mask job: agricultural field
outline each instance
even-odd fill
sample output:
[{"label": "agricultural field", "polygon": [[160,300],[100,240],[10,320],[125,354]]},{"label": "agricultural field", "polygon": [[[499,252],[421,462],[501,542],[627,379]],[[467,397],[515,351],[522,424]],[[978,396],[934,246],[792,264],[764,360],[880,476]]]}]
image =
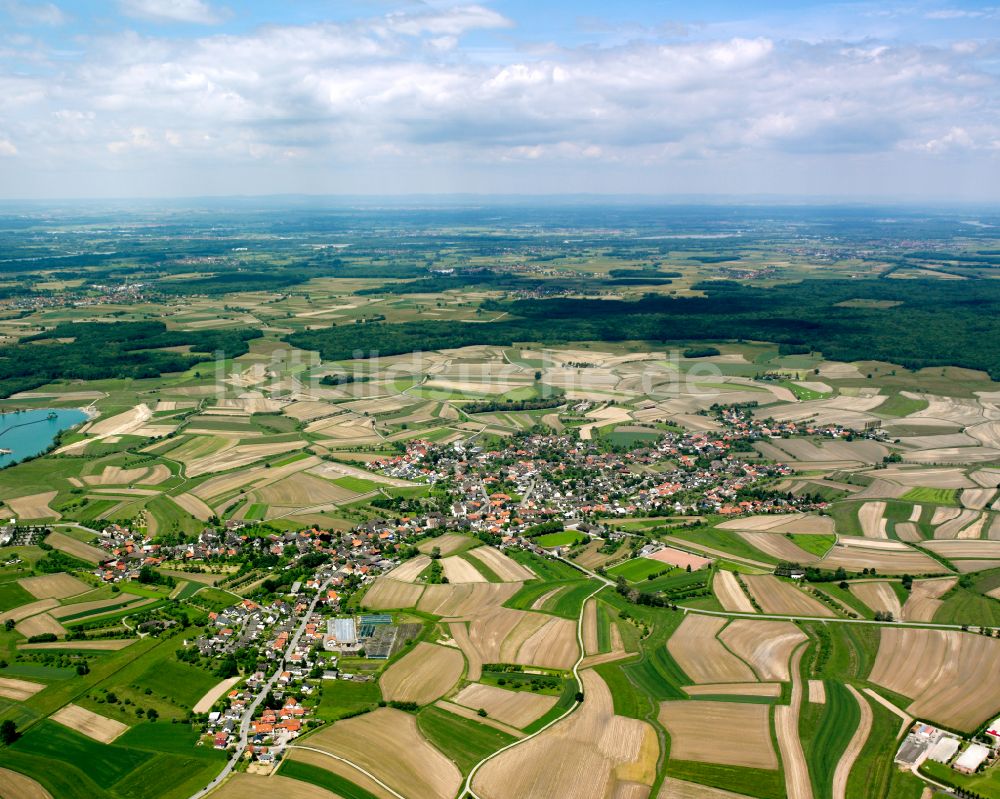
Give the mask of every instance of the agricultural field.
[{"label": "agricultural field", "polygon": [[[226,754],[202,743],[189,717],[207,712],[256,665],[245,652],[224,666],[189,650],[233,604],[282,602],[316,570],[284,568],[319,551],[339,566],[340,608],[320,607],[316,649],[329,616],[382,610],[421,631],[386,660],[346,655],[336,664],[362,679],[312,678],[301,698],[324,724],[292,744],[275,776],[239,771],[210,797],[273,796],[390,799],[395,795],[350,765],[356,763],[408,799],[455,797],[467,776],[481,799],[575,796],[598,799],[917,799],[921,781],[892,767],[902,715],[972,733],[1000,709],[994,667],[1000,622],[1000,369],[984,335],[950,341],[953,314],[982,329],[996,303],[989,279],[999,246],[989,228],[969,225],[917,249],[913,234],[886,249],[840,227],[747,219],[735,235],[717,220],[686,223],[593,218],[578,241],[571,222],[519,217],[471,230],[455,216],[429,227],[408,212],[386,227],[353,209],[302,236],[303,216],[245,236],[239,222],[162,241],[158,218],[127,241],[99,220],[71,229],[35,218],[10,255],[29,272],[0,282],[19,299],[0,298],[0,344],[23,357],[24,374],[3,376],[4,411],[85,410],[87,418],[55,440],[53,453],[0,468],[0,511],[8,518],[48,525],[43,542],[0,548],[0,623],[0,707],[0,720],[14,720],[21,737],[0,749],[0,794],[41,799],[187,799],[221,770]],[[98,566],[111,555],[101,531],[116,523],[147,535],[153,575],[102,586]],[[262,543],[252,557],[193,556],[207,527]],[[134,303],[100,302],[98,288],[133,274],[150,292]],[[120,324],[141,324],[142,350],[110,338],[113,364],[89,341]],[[742,423],[784,428],[733,444],[724,414],[738,407]],[[593,493],[573,451],[618,464]],[[65,275],[49,228],[87,254]],[[30,358],[40,344],[71,367],[62,378]],[[708,490],[698,481],[740,462],[725,490]],[[527,543],[510,537],[522,520],[547,525]],[[155,635],[140,626],[147,613],[178,623]],[[546,480],[565,471],[569,490],[555,496]],[[529,442],[545,438],[543,465],[531,462]],[[655,340],[665,330],[720,340]],[[192,548],[158,564],[156,552],[176,544]],[[825,254],[805,254],[814,233]],[[343,531],[339,550],[323,547]],[[322,673],[336,662],[323,650]]]}]

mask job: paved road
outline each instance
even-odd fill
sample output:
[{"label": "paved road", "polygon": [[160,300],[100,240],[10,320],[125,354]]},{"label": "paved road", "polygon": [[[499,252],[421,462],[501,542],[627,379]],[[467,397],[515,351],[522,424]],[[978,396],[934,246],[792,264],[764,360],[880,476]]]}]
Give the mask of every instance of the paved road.
[{"label": "paved road", "polygon": [[[220,785],[230,774],[239,760],[246,746],[251,722],[257,709],[272,689],[283,669],[283,664],[279,663],[274,672],[258,693],[254,700],[244,713],[239,730],[239,741],[235,752],[218,776],[204,788],[193,794],[189,799],[200,799],[208,794]],[[303,617],[302,621],[291,640],[284,654],[283,660],[287,659],[293,653],[320,598],[324,596],[332,578],[329,578],[320,588]]]}]

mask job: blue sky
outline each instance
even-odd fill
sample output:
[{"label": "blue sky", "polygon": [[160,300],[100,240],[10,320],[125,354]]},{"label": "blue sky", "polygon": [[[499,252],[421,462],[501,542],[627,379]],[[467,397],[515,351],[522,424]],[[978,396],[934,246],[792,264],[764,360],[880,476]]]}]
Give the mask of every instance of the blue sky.
[{"label": "blue sky", "polygon": [[596,2],[325,0],[218,2],[214,0],[0,0],[0,197],[183,196],[253,194],[562,193],[760,196],[931,201],[1000,201],[1000,7],[973,2],[841,3],[797,2]]}]

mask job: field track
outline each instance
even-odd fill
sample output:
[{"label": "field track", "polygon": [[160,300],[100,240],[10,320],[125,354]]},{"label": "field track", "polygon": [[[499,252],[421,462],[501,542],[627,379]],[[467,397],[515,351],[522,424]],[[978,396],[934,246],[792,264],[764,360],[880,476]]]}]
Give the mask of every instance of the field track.
[{"label": "field track", "polygon": [[800,647],[792,654],[790,671],[792,684],[790,704],[776,707],[774,712],[775,730],[784,766],[787,796],[797,799],[812,799],[813,795],[807,764],[799,735],[799,722],[803,690],[799,668],[805,647]]},{"label": "field track", "polygon": [[853,686],[849,684],[845,686],[860,706],[861,714],[859,724],[848,744],[837,765],[832,779],[832,799],[846,799],[846,789],[849,775],[867,740],[872,726],[873,716],[871,705]]}]

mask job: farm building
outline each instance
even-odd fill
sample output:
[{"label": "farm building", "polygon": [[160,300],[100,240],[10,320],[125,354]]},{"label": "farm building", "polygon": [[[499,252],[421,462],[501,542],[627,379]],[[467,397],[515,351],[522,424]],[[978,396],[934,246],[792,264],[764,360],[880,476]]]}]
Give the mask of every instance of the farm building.
[{"label": "farm building", "polygon": [[324,637],[324,648],[328,651],[352,651],[358,648],[358,639],[356,623],[354,617],[346,617],[327,620],[327,633]]},{"label": "farm building", "polygon": [[940,738],[930,749],[927,756],[927,759],[943,764],[948,763],[958,750],[961,742],[958,738],[947,735]]},{"label": "farm building", "polygon": [[965,750],[953,764],[953,768],[957,771],[967,774],[975,773],[979,767],[990,755],[990,749],[982,745],[973,743]]},{"label": "farm building", "polygon": [[992,737],[995,746],[1000,745],[1000,718],[997,718],[986,727],[986,735]]}]

